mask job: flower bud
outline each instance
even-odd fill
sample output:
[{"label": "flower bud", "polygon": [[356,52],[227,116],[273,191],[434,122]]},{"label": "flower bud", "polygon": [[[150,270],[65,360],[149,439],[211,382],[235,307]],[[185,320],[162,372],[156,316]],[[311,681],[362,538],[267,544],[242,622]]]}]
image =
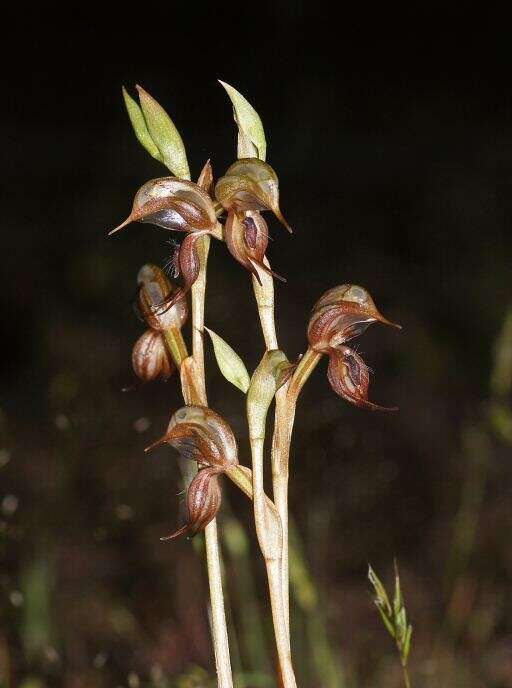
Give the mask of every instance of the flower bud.
[{"label": "flower bud", "polygon": [[268,227],[264,219],[258,211],[250,211],[240,214],[230,209],[224,228],[224,238],[229,251],[234,258],[254,275],[261,285],[261,279],[258,271],[262,270],[273,275],[283,281],[287,281],[269,269],[263,262],[268,243]]},{"label": "flower bud", "polygon": [[311,347],[318,352],[328,353],[330,349],[346,342],[362,334],[373,323],[378,321],[385,324],[401,329],[400,326],[389,321],[380,314],[368,292],[360,286],[345,284],[331,289],[324,294],[314,306],[308,327],[308,339]]},{"label": "flower bud", "polygon": [[138,339],[133,348],[132,355],[132,363],[133,369],[138,378],[146,382],[161,379],[167,380],[172,374],[175,368],[174,364],[167,350],[165,342],[161,333],[151,329],[148,330]]},{"label": "flower bud", "polygon": [[216,198],[226,210],[234,212],[271,210],[288,231],[292,231],[282,214],[279,207],[279,195],[277,175],[270,165],[256,158],[241,158],[231,165],[224,176],[218,180],[215,189]]},{"label": "flower bud", "polygon": [[187,534],[192,537],[205,528],[215,517],[220,509],[221,501],[221,491],[219,483],[219,470],[211,467],[207,467],[198,471],[196,475],[189,486],[187,494],[188,522],[171,535],[160,538],[163,541],[174,539],[182,535]]},{"label": "flower bud", "polygon": [[398,410],[397,407],[383,407],[368,401],[369,377],[369,370],[362,358],[350,348],[345,346],[340,346],[329,351],[328,379],[334,392],[347,401],[361,408],[372,410],[393,411]]},{"label": "flower bud", "polygon": [[207,407],[190,405],[183,407],[174,413],[170,421],[166,434],[159,440],[150,446],[146,451],[162,444],[169,444],[173,447],[184,457],[195,461],[201,466],[213,466],[218,469],[223,470],[238,463],[237,448],[236,440],[230,427],[222,417]]},{"label": "flower bud", "polygon": [[[150,328],[159,331],[174,327],[180,330],[188,318],[188,306],[181,289],[169,281],[163,271],[155,265],[147,264],[140,269],[137,278],[139,289],[137,303],[139,313]],[[177,296],[173,306],[169,307],[168,303],[174,299]]]},{"label": "flower bud", "polygon": [[217,222],[214,208],[211,199],[203,189],[193,182],[173,177],[164,177],[148,181],[136,193],[131,214],[124,222],[108,234],[113,234],[132,222],[137,221],[148,223],[170,230],[189,232],[214,230]]}]

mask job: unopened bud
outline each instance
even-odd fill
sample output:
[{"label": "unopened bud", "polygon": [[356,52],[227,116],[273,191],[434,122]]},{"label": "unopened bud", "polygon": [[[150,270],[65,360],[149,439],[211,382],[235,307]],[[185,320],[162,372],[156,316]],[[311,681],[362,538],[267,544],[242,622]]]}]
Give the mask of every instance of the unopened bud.
[{"label": "unopened bud", "polygon": [[132,355],[132,363],[133,369],[138,378],[146,382],[152,381],[158,379],[167,380],[173,373],[175,367],[167,350],[165,342],[162,333],[149,329],[138,339],[133,348]]}]

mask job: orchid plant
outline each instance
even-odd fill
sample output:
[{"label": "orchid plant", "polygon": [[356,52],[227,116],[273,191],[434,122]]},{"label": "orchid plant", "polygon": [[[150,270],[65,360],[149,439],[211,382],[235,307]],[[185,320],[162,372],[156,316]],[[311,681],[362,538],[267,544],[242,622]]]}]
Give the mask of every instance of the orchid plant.
[{"label": "orchid plant", "polygon": [[[323,355],[329,358],[328,379],[334,391],[346,401],[367,410],[396,410],[376,405],[368,399],[369,371],[361,356],[347,344],[376,322],[398,327],[382,316],[364,287],[346,284],[329,289],[313,307],[307,330],[308,348],[293,363],[279,347],[274,318],[274,278],[283,279],[273,271],[265,255],[269,232],[263,213],[270,210],[289,232],[293,231],[280,210],[278,177],[266,160],[266,139],[260,117],[248,101],[230,85],[220,82],[229,96],[238,130],[237,159],[214,184],[213,170],[208,160],[195,183],[191,179],[184,143],[168,114],[146,91],[137,85],[139,103],[123,89],[124,99],[136,137],[149,154],[168,168],[170,175],[148,181],[136,192],[130,216],[110,233],[114,234],[136,221],[185,235],[168,262],[170,273],[154,265],[144,265],[138,273],[137,311],[148,327],[133,347],[133,371],[144,382],[170,378],[175,371],[180,377],[184,406],[174,412],[164,435],[147,449],[164,444],[175,448],[187,469],[184,474],[188,520],[164,541],[204,531],[211,606],[211,627],[219,688],[233,687],[224,603],[216,516],[221,508],[222,476],[226,476],[252,501],[256,534],[266,567],[277,654],[279,682],[286,688],[297,687],[290,647],[288,560],[288,494],[290,447],[296,406],[301,390]],[[212,239],[224,243],[232,257],[250,273],[264,344],[261,361],[251,376],[240,357],[221,336],[203,325],[208,253]],[[208,406],[204,369],[204,331],[209,333],[221,374],[244,394],[251,451],[250,467],[239,463],[236,438],[227,421]],[[272,491],[265,493],[264,474],[267,415],[274,399],[275,407],[271,453]],[[189,314],[188,296],[191,300],[192,342],[186,343],[181,330]]]}]

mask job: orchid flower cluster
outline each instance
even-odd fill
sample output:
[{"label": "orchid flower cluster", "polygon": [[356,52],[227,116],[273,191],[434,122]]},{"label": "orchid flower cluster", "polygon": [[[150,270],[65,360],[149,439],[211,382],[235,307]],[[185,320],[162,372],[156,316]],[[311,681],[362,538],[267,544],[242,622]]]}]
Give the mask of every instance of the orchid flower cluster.
[{"label": "orchid flower cluster", "polygon": [[[293,231],[280,210],[278,177],[266,160],[266,142],[262,122],[253,107],[237,90],[221,81],[231,100],[238,131],[238,158],[214,184],[213,170],[208,160],[195,183],[191,180],[185,148],[177,129],[165,110],[143,89],[138,86],[139,104],[123,89],[125,103],[137,138],[151,155],[166,166],[172,174],[148,181],[136,192],[129,218],[109,233],[114,234],[136,221],[185,235],[171,257],[172,280],[156,265],[144,265],[138,273],[137,312],[148,328],[134,345],[132,359],[134,373],[144,383],[169,379],[174,372],[179,374],[185,405],[172,414],[166,433],[148,448],[169,444],[193,467],[187,490],[188,521],[165,540],[205,531],[212,616],[212,628],[218,683],[221,688],[231,688],[232,682],[222,590],[216,520],[221,504],[220,476],[227,475],[253,502],[256,532],[267,570],[281,684],[286,688],[297,686],[290,651],[288,584],[288,484],[290,444],[297,400],[302,388],[324,353],[329,359],[327,376],[333,390],[347,402],[368,410],[391,410],[368,401],[369,368],[348,344],[376,321],[399,328],[381,315],[367,291],[360,286],[345,284],[329,289],[312,308],[307,331],[308,349],[292,364],[278,346],[274,320],[273,277],[286,281],[272,270],[266,255],[269,231],[263,212],[270,211],[289,232]],[[232,257],[251,274],[265,345],[262,361],[251,377],[240,357],[224,339],[204,325],[204,300],[208,251],[211,238],[224,243]],[[208,406],[205,388],[203,338],[205,330],[210,335],[221,374],[245,394],[251,452],[251,467],[240,465],[235,435],[226,420]],[[275,398],[275,418],[271,457],[273,482],[273,499],[266,495],[263,476],[264,446],[267,412]],[[188,294],[192,295],[192,351],[191,355],[181,331],[189,315]]]}]

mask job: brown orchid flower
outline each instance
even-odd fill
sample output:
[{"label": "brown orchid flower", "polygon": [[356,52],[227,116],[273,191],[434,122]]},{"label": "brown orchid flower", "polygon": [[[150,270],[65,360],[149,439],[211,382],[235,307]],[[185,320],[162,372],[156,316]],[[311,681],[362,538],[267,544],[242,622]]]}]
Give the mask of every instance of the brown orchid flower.
[{"label": "brown orchid flower", "polygon": [[397,410],[397,407],[383,407],[368,401],[369,377],[369,370],[360,355],[344,344],[365,332],[372,323],[379,322],[401,329],[399,325],[391,322],[380,314],[367,290],[360,286],[345,284],[328,290],[314,306],[308,327],[308,338],[311,350],[319,354],[329,355],[328,378],[333,390],[347,401],[359,407],[371,410]]},{"label": "brown orchid flower", "polygon": [[133,347],[132,356],[132,364],[135,375],[144,382],[149,382],[159,379],[168,380],[176,368],[168,352],[163,336],[160,332],[150,329],[141,335]]},{"label": "brown orchid flower", "polygon": [[222,495],[219,483],[219,473],[221,472],[218,468],[206,467],[198,471],[190,484],[187,494],[188,520],[186,524],[170,535],[160,538],[163,541],[174,539],[182,535],[187,534],[191,538],[206,527],[216,516],[220,508]]},{"label": "brown orchid flower", "polygon": [[148,451],[163,444],[168,444],[175,448],[183,457],[196,461],[200,467],[210,466],[222,471],[231,466],[238,464],[237,444],[230,426],[220,415],[207,407],[190,405],[183,407],[174,413],[170,420],[166,434],[145,450]]},{"label": "brown orchid flower", "polygon": [[217,199],[228,212],[242,213],[246,211],[256,211],[271,210],[288,231],[292,231],[289,225],[282,214],[279,207],[279,196],[278,179],[276,174],[270,165],[256,158],[241,158],[229,167],[225,175],[219,179],[215,187],[215,195]]},{"label": "brown orchid flower", "polygon": [[[136,308],[139,315],[152,329],[160,332],[170,328],[181,329],[188,317],[188,306],[181,289],[169,280],[161,269],[155,265],[147,264],[140,269],[137,277],[138,289]],[[164,304],[172,302],[170,306]]]},{"label": "brown orchid flower", "polygon": [[173,177],[165,177],[149,181],[140,188],[135,197],[131,214],[124,222],[109,233],[113,234],[134,221],[150,223],[168,230],[174,230],[188,233],[181,245],[175,250],[170,262],[174,269],[174,277],[183,276],[183,286],[169,292],[160,305],[166,304],[167,308],[162,313],[171,308],[183,298],[197,278],[199,271],[199,258],[195,245],[198,238],[205,235],[214,233],[218,227],[215,209],[210,195],[213,184],[213,175],[210,162],[206,161],[197,183]]},{"label": "brown orchid flower", "polygon": [[147,181],[138,191],[135,196],[132,210],[128,218],[108,234],[114,234],[129,224],[136,221],[153,224],[167,230],[171,230],[187,232],[214,230],[217,221],[212,201],[209,195],[196,183],[170,176]]},{"label": "brown orchid flower", "polygon": [[312,349],[321,353],[327,353],[330,349],[346,342],[353,338],[363,334],[372,323],[379,322],[401,329],[401,326],[391,322],[379,313],[369,293],[362,287],[355,285],[345,284],[328,290],[319,300],[313,308],[308,328],[308,339]]}]

